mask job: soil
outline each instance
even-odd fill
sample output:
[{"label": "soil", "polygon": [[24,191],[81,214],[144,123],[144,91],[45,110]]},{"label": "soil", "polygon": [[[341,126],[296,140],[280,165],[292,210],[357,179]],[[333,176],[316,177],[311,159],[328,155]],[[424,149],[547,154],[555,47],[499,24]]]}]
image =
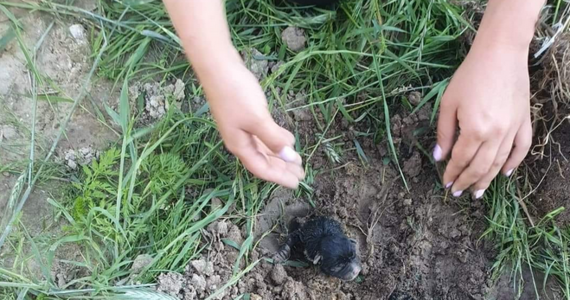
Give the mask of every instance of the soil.
[{"label": "soil", "polygon": [[[370,163],[364,167],[356,156],[345,155],[342,166],[331,165],[323,149],[310,164],[318,165],[320,172],[315,179],[313,200],[317,207],[313,210],[306,199],[295,199],[293,192],[283,189],[276,189],[258,219],[256,230],[258,237],[275,227],[275,231],[261,241],[260,248],[253,253],[251,260],[274,253],[287,232],[286,224],[294,217],[302,217],[312,214],[329,216],[344,224],[347,235],[357,240],[363,264],[362,276],[354,282],[344,282],[324,275],[315,267],[304,268],[276,265],[263,261],[219,299],[231,299],[245,292],[251,293],[251,299],[496,299],[515,299],[510,279],[504,277],[496,285],[490,277],[495,254],[489,245],[479,239],[485,228],[485,208],[482,202],[465,197],[459,200],[449,198],[440,187],[437,173],[429,158],[413,147],[408,133],[421,129],[427,109],[416,114],[397,114],[393,119],[403,121],[394,123],[399,153],[409,153],[403,162],[404,170],[410,189],[405,188],[398,172],[389,164],[384,163],[386,157],[370,141],[363,140],[362,144]],[[214,273],[229,279],[231,266],[237,251],[228,245],[221,244],[208,252],[215,262]],[[159,290],[169,292],[173,276],[180,279],[173,285],[178,288],[180,280],[191,283],[196,274],[190,267],[185,274],[172,275],[159,283]],[[426,148],[432,146],[433,136],[414,140]],[[311,121],[296,119],[298,128],[312,128]],[[187,299],[193,299],[194,293],[181,294],[182,289],[175,288],[177,292],[172,294]],[[343,122],[338,122],[331,130],[332,137],[342,131]],[[534,299],[534,291],[526,291],[522,299]],[[300,92],[291,94],[290,99],[298,99]],[[243,240],[243,235],[231,240]],[[213,236],[217,230],[211,230]]]},{"label": "soil", "polygon": [[[250,293],[250,299],[386,299],[390,300],[435,299],[515,299],[510,279],[504,276],[496,284],[490,277],[495,254],[490,245],[480,238],[486,226],[486,209],[482,202],[473,200],[467,195],[459,199],[450,198],[441,187],[437,168],[418,146],[430,150],[433,146],[433,128],[428,125],[432,107],[426,106],[413,115],[408,111],[396,111],[392,118],[392,132],[406,183],[392,163],[386,141],[376,144],[369,138],[356,137],[354,126],[338,119],[329,130],[327,136],[343,135],[345,151],[337,160],[331,159],[326,143],[322,144],[309,163],[316,172],[312,195],[296,198],[293,192],[279,188],[274,191],[256,222],[255,232],[258,237],[272,228],[277,228],[246,258],[250,263],[274,252],[287,233],[286,225],[291,218],[312,214],[329,216],[344,224],[347,235],[357,240],[363,265],[362,275],[354,282],[345,282],[322,275],[316,267],[275,266],[263,260],[235,284],[218,295],[216,299],[233,299],[244,293]],[[203,233],[212,243],[203,256],[191,262],[183,274],[165,272],[157,278],[157,290],[182,299],[203,299],[225,284],[232,277],[234,264],[239,255],[238,251],[225,241],[230,240],[239,245],[245,240],[244,230],[228,220],[218,220]],[[32,104],[24,95],[29,94],[29,82],[25,59],[14,40],[0,55],[0,162],[15,162],[27,156],[30,136]],[[62,89],[58,96],[73,99],[80,93],[83,82],[91,68],[89,45],[83,25],[54,23],[37,55],[38,69]],[[56,157],[70,169],[89,162],[119,136],[111,128],[104,126],[92,112],[96,108],[104,112],[103,103],[116,108],[119,95],[111,92],[111,83],[100,80],[88,87],[88,96],[83,103],[84,109],[77,110],[72,118],[65,136],[56,149]],[[537,219],[567,203],[570,193],[567,183],[570,175],[570,122],[566,119],[551,138],[560,144],[539,161],[532,156],[528,164],[536,173],[536,183],[543,182],[529,201],[530,213]],[[276,109],[273,114],[280,125],[297,127],[303,144],[316,144],[317,127],[312,119],[323,117],[308,108],[298,108],[306,104],[305,91],[290,91],[285,96],[278,90],[267,97],[281,97],[290,113]],[[173,80],[162,91],[159,84],[135,84],[131,88],[142,96],[141,114],[146,114],[148,122],[153,122],[167,110],[169,101],[178,102],[185,97],[181,81]],[[71,108],[71,103],[40,101],[37,110],[37,155],[44,155],[58,133],[60,122]],[[31,228],[30,233],[34,235],[45,230],[45,219],[53,219],[53,212],[46,200],[57,191],[57,184],[50,188],[43,186],[37,188],[24,207],[23,222]],[[51,20],[25,11],[14,11],[27,30],[24,39],[27,46],[33,46],[50,24]],[[281,62],[269,61],[258,51],[253,49],[243,54],[247,64],[259,80],[276,71]],[[77,275],[77,270],[63,262],[79,253],[72,248],[59,253],[51,273],[61,288]],[[298,28],[292,28],[282,37],[293,52],[306,46],[306,37]],[[0,177],[0,191],[10,191],[20,174],[5,171]],[[360,144],[368,160],[364,165],[354,151],[348,151],[356,141]],[[135,273],[149,263],[149,256],[140,256],[132,267]],[[0,193],[0,209],[3,213],[8,208],[8,193]],[[570,212],[564,211],[558,219],[559,225],[569,225]],[[8,29],[8,23],[4,15],[0,13],[0,36]],[[204,105],[203,97],[190,101],[193,110]],[[419,103],[422,96],[417,93],[408,95],[413,106]],[[534,299],[534,293],[527,290],[520,299]],[[299,39],[291,42],[289,34]]]},{"label": "soil", "polygon": [[295,52],[298,52],[305,49],[306,38],[305,35],[304,30],[296,27],[291,26],[286,28],[282,33],[282,39],[285,45],[291,50]]},{"label": "soil", "polygon": [[[80,95],[86,78],[92,67],[90,48],[85,37],[84,27],[80,24],[52,22],[52,17],[24,10],[10,9],[23,26],[23,43],[31,50],[45,33],[43,41],[36,54],[36,67],[45,80],[50,80],[59,90],[51,89],[39,90],[40,94],[60,97],[63,101],[38,100],[36,115],[35,159],[44,158],[59,133],[61,124],[71,109],[72,105],[71,101]],[[15,38],[0,53],[0,124],[0,164],[4,167],[24,160],[29,156],[32,124],[33,102],[29,96],[31,92],[30,76],[24,54],[21,50]],[[116,141],[119,135],[103,124],[95,113],[96,109],[104,111],[103,103],[115,104],[119,94],[111,92],[112,83],[101,80],[93,80],[86,87],[87,92],[81,104],[72,116],[65,132],[55,150],[53,160],[70,168],[87,163],[97,156],[98,151],[106,149],[110,143]],[[63,182],[53,180],[46,183],[40,182],[32,192],[23,207],[22,222],[31,236],[48,233],[58,234],[64,224],[56,221],[55,209],[47,202],[48,198],[58,199],[61,195]],[[71,247],[65,246],[58,249],[52,268],[52,274],[55,282],[62,285],[75,277],[75,267],[69,264],[60,263],[60,260],[74,260],[79,252]],[[4,218],[9,209],[14,207],[15,203],[8,203],[11,191],[21,174],[8,167],[0,176],[0,215]],[[11,265],[10,247],[3,247],[0,257],[0,264]],[[0,37],[4,35],[10,27],[10,21],[0,12]],[[27,270],[41,279],[42,275],[34,260],[28,260]],[[76,1],[77,6],[88,7],[91,1]]]},{"label": "soil", "polygon": [[536,193],[530,202],[529,209],[531,215],[535,220],[539,220],[547,214],[556,209],[562,207],[566,208],[556,219],[557,226],[564,228],[570,225],[570,209],[569,205],[570,193],[568,182],[570,175],[570,114],[567,114],[568,118],[562,121],[560,127],[552,134],[550,143],[547,147],[545,156],[531,163],[533,172],[532,173],[536,188]]}]

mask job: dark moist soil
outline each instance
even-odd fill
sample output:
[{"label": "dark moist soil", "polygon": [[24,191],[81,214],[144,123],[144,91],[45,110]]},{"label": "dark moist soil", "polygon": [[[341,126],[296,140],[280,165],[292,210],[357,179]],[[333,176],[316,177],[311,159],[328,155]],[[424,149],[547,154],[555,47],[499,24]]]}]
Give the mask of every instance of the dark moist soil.
[{"label": "dark moist soil", "polygon": [[[536,190],[536,194],[531,197],[528,204],[530,214],[535,220],[539,220],[549,213],[561,207],[566,209],[555,219],[558,226],[565,229],[570,223],[570,122],[568,118],[564,121],[557,121],[562,123],[555,132],[551,134],[549,143],[545,148],[544,155],[535,155],[536,161],[530,163],[532,172],[530,174]],[[565,115],[570,116],[570,114]]]}]

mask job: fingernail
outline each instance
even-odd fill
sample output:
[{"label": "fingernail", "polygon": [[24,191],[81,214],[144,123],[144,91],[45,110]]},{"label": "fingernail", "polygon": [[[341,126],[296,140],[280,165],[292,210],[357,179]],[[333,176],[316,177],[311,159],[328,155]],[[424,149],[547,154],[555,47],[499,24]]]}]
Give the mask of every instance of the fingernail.
[{"label": "fingernail", "polygon": [[287,146],[283,148],[279,154],[280,158],[287,162],[294,162],[296,157],[296,153],[291,147]]},{"label": "fingernail", "polygon": [[440,146],[438,145],[436,145],[433,151],[433,156],[435,160],[436,161],[440,161],[442,158],[442,150]]},{"label": "fingernail", "polygon": [[454,192],[453,195],[455,197],[460,197],[462,195],[463,191],[461,190]]},{"label": "fingernail", "polygon": [[514,170],[515,169],[511,169],[509,170],[504,174],[508,177],[510,177],[512,174]]},{"label": "fingernail", "polygon": [[475,193],[475,198],[478,199],[482,198],[483,195],[485,191],[485,189],[480,189],[482,190],[477,190]]},{"label": "fingernail", "polygon": [[445,188],[448,189],[452,186],[454,182],[452,181],[448,183],[445,185]]}]

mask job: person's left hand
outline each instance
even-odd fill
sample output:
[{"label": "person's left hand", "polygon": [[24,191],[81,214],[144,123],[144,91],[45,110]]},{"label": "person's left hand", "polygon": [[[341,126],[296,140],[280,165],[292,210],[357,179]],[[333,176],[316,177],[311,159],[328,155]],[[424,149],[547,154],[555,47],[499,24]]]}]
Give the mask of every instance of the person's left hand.
[{"label": "person's left hand", "polygon": [[[481,198],[492,181],[501,170],[505,176],[510,176],[515,168],[520,164],[528,152],[531,145],[532,132],[530,114],[530,88],[527,64],[528,49],[512,47],[495,43],[487,47],[474,46],[452,79],[442,99],[437,131],[438,143],[433,153],[436,161],[441,161],[451,154],[451,158],[446,168],[443,178],[445,187],[452,189],[453,196],[458,197],[466,190],[471,188],[476,198]],[[456,127],[460,128],[459,137],[455,142]]]}]

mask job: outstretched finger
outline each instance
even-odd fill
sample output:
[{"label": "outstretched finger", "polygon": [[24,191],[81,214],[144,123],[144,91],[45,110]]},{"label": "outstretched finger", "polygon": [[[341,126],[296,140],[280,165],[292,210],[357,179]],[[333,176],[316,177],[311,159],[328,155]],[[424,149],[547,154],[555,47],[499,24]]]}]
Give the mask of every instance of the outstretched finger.
[{"label": "outstretched finger", "polygon": [[[253,140],[255,143],[257,151],[267,156],[271,156],[277,159],[281,159],[281,157],[270,150],[258,137],[254,136],[253,135]],[[301,165],[296,163],[297,162],[286,162],[286,166],[288,170],[292,173],[300,180],[301,180],[305,177],[305,173]]]},{"label": "outstretched finger", "polygon": [[268,116],[266,121],[263,122],[263,125],[255,126],[246,129],[249,133],[258,137],[272,152],[276,154],[285,161],[297,164],[298,165],[302,165],[302,157],[294,150],[295,138],[292,133],[278,125]]},{"label": "outstretched finger", "polygon": [[275,183],[288,188],[295,189],[299,186],[299,181],[298,174],[289,170],[288,163],[281,159],[258,151],[254,137],[247,133],[242,131],[243,132],[235,132],[243,139],[249,139],[249,143],[243,145],[236,151],[235,155],[239,158],[242,163],[252,174],[261,179]]},{"label": "outstretched finger", "polygon": [[477,153],[482,143],[479,139],[473,138],[465,134],[460,134],[458,139],[453,148],[451,158],[447,166],[443,177],[443,181],[446,188],[450,188],[462,173],[470,164],[473,159]]},{"label": "outstretched finger", "polygon": [[488,141],[482,144],[467,168],[460,174],[453,185],[452,190],[453,196],[458,197],[467,189],[480,180],[489,173],[497,156],[501,142]]},{"label": "outstretched finger", "polygon": [[457,127],[457,110],[456,106],[446,104],[447,100],[444,94],[444,99],[442,99],[442,105],[440,109],[440,113],[438,118],[437,131],[437,143],[433,151],[433,156],[436,161],[441,161],[445,159],[450,153],[454,143],[455,135]]},{"label": "outstretched finger", "polygon": [[473,185],[473,194],[476,199],[482,198],[486,190],[490,185],[493,180],[497,175],[503,167],[508,158],[510,153],[513,146],[514,134],[512,134],[505,138],[500,147],[493,163],[489,171],[478,182]]},{"label": "outstretched finger", "polygon": [[505,176],[510,176],[513,172],[516,167],[522,162],[528,153],[532,143],[532,126],[529,118],[523,124],[516,135],[514,141],[514,147],[508,159],[504,165],[502,171]]}]

